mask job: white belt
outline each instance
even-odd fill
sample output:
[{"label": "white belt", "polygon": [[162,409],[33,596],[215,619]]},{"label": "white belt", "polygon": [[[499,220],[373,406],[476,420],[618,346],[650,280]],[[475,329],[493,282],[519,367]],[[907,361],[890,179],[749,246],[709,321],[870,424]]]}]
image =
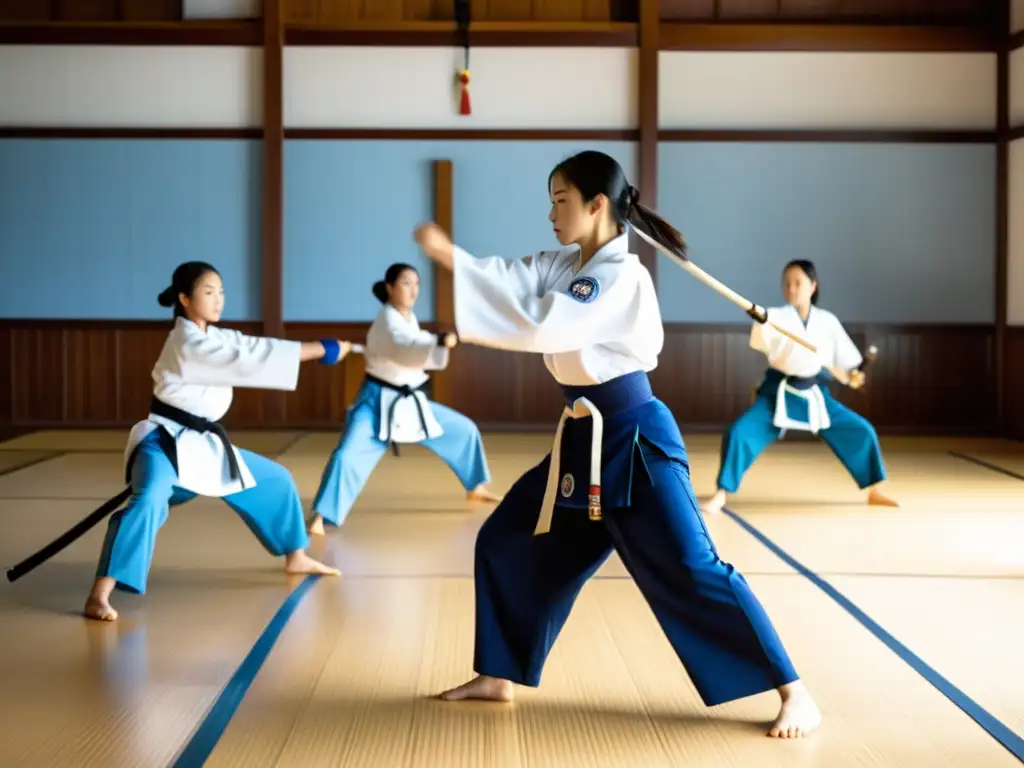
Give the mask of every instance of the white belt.
[{"label": "white belt", "polygon": [[593,422],[592,428],[590,482],[588,492],[588,512],[591,520],[601,520],[600,483],[603,425],[603,416],[594,404],[586,398],[581,397],[574,401],[573,405],[564,409],[557,427],[552,450],[548,479],[541,511],[535,530],[535,535],[546,533],[550,531],[559,483],[561,445],[564,424],[569,417],[575,419],[590,416]]},{"label": "white belt", "polygon": [[[783,379],[777,391],[776,406],[772,424],[784,433],[788,428],[800,431],[809,431],[814,434],[830,427],[831,423],[824,397],[818,385],[805,390],[799,390],[789,385],[787,379]],[[808,406],[808,421],[804,423],[789,418],[786,400],[787,392],[806,399]]]}]

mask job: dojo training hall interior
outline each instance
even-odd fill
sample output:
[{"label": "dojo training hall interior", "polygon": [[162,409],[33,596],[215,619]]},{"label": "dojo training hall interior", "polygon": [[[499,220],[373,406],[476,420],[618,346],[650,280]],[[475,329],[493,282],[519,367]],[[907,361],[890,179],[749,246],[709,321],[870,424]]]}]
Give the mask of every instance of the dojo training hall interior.
[{"label": "dojo training hall interior", "polygon": [[[428,0],[5,0],[0,7],[0,558],[5,570],[39,550],[123,489],[127,432],[149,412],[153,368],[173,321],[157,300],[179,262],[202,259],[218,267],[227,294],[222,326],[258,336],[362,342],[381,307],[370,290],[394,261],[416,265],[422,290],[414,312],[426,330],[454,330],[452,279],[413,243],[413,227],[433,218],[473,255],[515,258],[554,246],[546,182],[552,167],[573,152],[592,147],[615,156],[646,203],[683,231],[694,263],[759,306],[782,306],[781,270],[793,258],[817,264],[822,307],[836,314],[860,349],[878,348],[863,388],[832,391],[877,428],[896,508],[871,506],[821,438],[791,434],[762,453],[722,513],[704,519],[718,552],[750,582],[823,714],[822,727],[803,740],[765,738],[779,701],[773,692],[706,709],[622,561],[614,553],[582,590],[536,689],[518,688],[514,704],[438,701],[434,696],[474,675],[474,539],[494,505],[470,501],[451,470],[418,444],[382,459],[344,525],[312,540],[309,554],[343,570],[341,579],[288,576],[222,500],[202,497],[174,509],[159,533],[146,595],[115,593],[116,623],[83,618],[108,521],[0,590],[0,766],[429,768],[864,766],[998,768],[1024,762],[1024,165],[1024,1],[1011,0],[471,0],[469,114],[462,114],[459,74],[467,59],[452,3]],[[749,346],[751,320],[736,306],[640,242],[637,251],[654,276],[666,336],[652,384],[685,435],[694,490],[702,499],[714,492],[722,434],[750,403],[767,361]],[[547,454],[565,400],[539,357],[460,344],[428,393],[479,425],[498,494]],[[294,393],[239,388],[224,423],[235,444],[280,462],[294,477],[307,513],[365,371],[362,354],[330,367],[304,363]]]}]

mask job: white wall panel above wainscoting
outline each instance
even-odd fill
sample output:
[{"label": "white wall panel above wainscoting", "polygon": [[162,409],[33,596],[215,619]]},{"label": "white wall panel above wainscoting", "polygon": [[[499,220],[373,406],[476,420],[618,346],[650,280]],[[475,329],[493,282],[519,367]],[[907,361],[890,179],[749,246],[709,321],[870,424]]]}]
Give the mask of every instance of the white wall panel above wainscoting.
[{"label": "white wall panel above wainscoting", "polygon": [[257,48],[210,46],[12,46],[0,46],[0,125],[9,126],[213,128],[242,128],[262,125],[262,52]]},{"label": "white wall panel above wainscoting", "polygon": [[659,97],[660,128],[667,129],[704,128],[776,128],[799,129],[830,128],[873,129],[994,129],[996,117],[996,55],[992,53],[929,53],[717,52],[664,52],[660,52]]},{"label": "white wall panel above wainscoting", "polygon": [[463,61],[462,49],[439,47],[302,47],[286,47],[284,68],[285,124],[288,128],[406,128],[634,129],[637,125],[636,49],[624,48],[476,48],[471,53],[471,117],[458,114],[459,88],[454,78]]}]

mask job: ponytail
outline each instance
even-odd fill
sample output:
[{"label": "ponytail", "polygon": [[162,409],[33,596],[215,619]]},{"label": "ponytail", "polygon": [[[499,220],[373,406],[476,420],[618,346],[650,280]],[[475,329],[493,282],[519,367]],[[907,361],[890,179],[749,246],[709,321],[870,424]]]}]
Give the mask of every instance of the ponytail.
[{"label": "ponytail", "polygon": [[635,187],[629,186],[625,193],[626,198],[622,203],[621,207],[625,208],[624,220],[667,249],[675,253],[682,258],[687,259],[687,246],[683,235],[672,225],[652,210],[639,203],[639,192]]},{"label": "ponytail", "polygon": [[558,174],[579,190],[584,202],[588,202],[603,194],[609,201],[613,220],[618,226],[630,225],[659,244],[682,258],[686,258],[686,244],[680,232],[652,210],[639,204],[639,192],[628,181],[619,163],[609,155],[595,150],[587,150],[571,156],[558,163],[550,173],[548,179],[549,193],[554,176]]},{"label": "ponytail", "polygon": [[374,283],[371,290],[375,298],[377,298],[382,304],[388,302],[388,295],[385,281],[381,280]]}]

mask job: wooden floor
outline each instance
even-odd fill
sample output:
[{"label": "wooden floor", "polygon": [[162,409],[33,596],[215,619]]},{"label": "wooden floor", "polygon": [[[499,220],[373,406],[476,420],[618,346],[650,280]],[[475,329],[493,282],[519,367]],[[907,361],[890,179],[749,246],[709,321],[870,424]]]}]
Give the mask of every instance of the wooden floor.
[{"label": "wooden floor", "polygon": [[[778,705],[773,693],[705,710],[632,581],[615,558],[586,586],[552,654],[539,690],[521,689],[515,705],[438,702],[430,696],[470,677],[473,648],[472,543],[490,507],[466,505],[457,482],[438,460],[415,448],[382,462],[349,521],[311,551],[344,569],[342,580],[286,578],[225,504],[204,498],[176,510],[160,535],[147,595],[114,597],[123,619],[111,626],[78,617],[93,574],[104,525],[16,584],[0,584],[0,767],[201,765],[232,766],[487,768],[502,766],[660,766],[770,768],[774,766],[870,766],[995,768],[1020,764],[1011,753],[812,580],[816,574],[1013,733],[1024,734],[1024,449],[996,440],[885,440],[892,492],[904,503],[900,510],[869,508],[825,446],[815,443],[776,445],[755,465],[730,509],[810,573],[801,571],[727,514],[708,521],[720,553],[748,577],[825,714],[823,728],[805,742],[775,742],[763,734]],[[123,433],[45,432],[0,443],[0,559],[6,568],[46,542],[119,490]],[[293,472],[308,507],[335,435],[264,432],[233,435],[240,445],[275,457]],[[547,436],[487,436],[496,490],[503,490],[547,450]],[[694,437],[688,441],[697,493],[710,492],[717,467],[717,438]]]}]

